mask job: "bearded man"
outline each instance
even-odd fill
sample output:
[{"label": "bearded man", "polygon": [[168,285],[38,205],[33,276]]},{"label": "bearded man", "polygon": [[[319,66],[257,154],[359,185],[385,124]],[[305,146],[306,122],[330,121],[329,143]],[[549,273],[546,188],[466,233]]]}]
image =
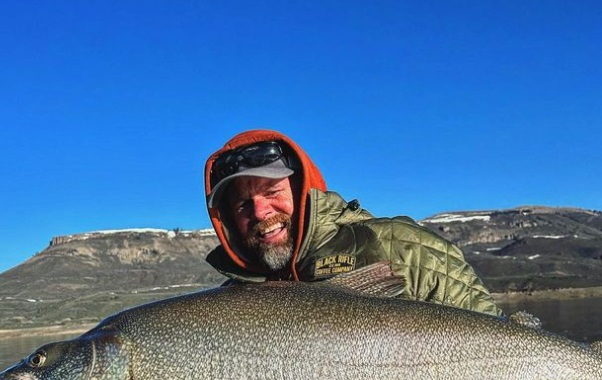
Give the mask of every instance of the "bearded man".
[{"label": "bearded man", "polygon": [[347,202],[333,191],[328,191],[321,173],[306,153],[292,140],[279,132],[263,130],[253,130],[238,134],[208,158],[205,168],[205,187],[208,211],[213,225],[221,244],[208,255],[207,260],[213,267],[234,281],[257,282],[272,280],[318,281],[373,263],[386,260],[391,261],[395,273],[406,278],[407,284],[402,296],[409,299],[438,303],[494,315],[501,315],[491,296],[457,246],[418,224],[409,217],[377,218],[362,208],[356,200]]}]

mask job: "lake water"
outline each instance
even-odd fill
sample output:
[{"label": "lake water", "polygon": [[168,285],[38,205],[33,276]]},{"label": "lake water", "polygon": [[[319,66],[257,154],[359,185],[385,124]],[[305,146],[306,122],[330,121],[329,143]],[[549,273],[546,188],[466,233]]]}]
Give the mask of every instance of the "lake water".
[{"label": "lake water", "polygon": [[0,370],[5,368],[17,362],[29,354],[38,347],[49,342],[68,339],[81,334],[53,334],[55,335],[35,336],[26,336],[15,338],[4,339],[0,340]]},{"label": "lake water", "polygon": [[[527,299],[512,303],[500,302],[498,303],[507,314],[519,310],[525,310],[541,318],[544,328],[579,341],[590,341],[602,339],[602,297],[599,298],[574,299],[558,301],[550,300],[543,301],[539,300],[535,301]],[[80,334],[57,334],[42,336],[28,336],[0,340],[0,370],[12,365],[30,353],[36,348],[48,342],[67,339]]]},{"label": "lake water", "polygon": [[498,305],[508,314],[517,311],[525,310],[541,319],[543,328],[568,337],[574,340],[586,342],[590,342],[598,340],[602,340],[602,297],[592,297],[588,298],[561,300],[534,300],[526,298],[518,302],[508,303],[497,301]]}]

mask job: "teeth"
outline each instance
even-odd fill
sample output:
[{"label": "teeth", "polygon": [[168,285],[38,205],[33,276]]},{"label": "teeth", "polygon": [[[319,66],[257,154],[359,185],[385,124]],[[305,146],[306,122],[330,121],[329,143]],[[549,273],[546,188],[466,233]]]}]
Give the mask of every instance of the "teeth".
[{"label": "teeth", "polygon": [[262,231],[261,232],[262,235],[265,235],[278,229],[283,227],[282,223],[277,223],[267,228]]}]

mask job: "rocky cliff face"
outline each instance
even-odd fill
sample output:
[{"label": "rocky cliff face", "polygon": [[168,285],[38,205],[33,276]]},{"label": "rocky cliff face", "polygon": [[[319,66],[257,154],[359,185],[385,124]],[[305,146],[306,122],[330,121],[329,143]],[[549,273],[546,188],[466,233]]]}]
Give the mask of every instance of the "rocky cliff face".
[{"label": "rocky cliff face", "polygon": [[[139,230],[105,231],[53,238],[50,246],[22,264],[0,275],[0,329],[77,322],[95,322],[125,307],[217,285],[226,280],[204,261],[209,251],[219,244],[213,230],[193,231]],[[421,224],[459,245],[472,265],[492,291],[496,292],[578,287],[602,286],[602,212],[565,208],[521,207],[507,210],[459,212],[439,214],[421,221]]]},{"label": "rocky cliff face", "polygon": [[175,231],[138,229],[132,230],[104,231],[53,238],[50,246],[22,264],[0,275],[0,328],[44,324],[67,323],[73,320],[84,321],[95,321],[128,306],[216,285],[224,281],[224,277],[211,268],[204,260],[208,252],[219,244],[213,230],[189,231]]},{"label": "rocky cliff face", "polygon": [[439,214],[424,220],[420,223],[462,247],[467,259],[481,276],[488,287],[495,291],[525,291],[554,288],[602,286],[602,212],[598,211],[569,208],[553,208],[532,206],[506,210],[467,212],[459,212]]}]

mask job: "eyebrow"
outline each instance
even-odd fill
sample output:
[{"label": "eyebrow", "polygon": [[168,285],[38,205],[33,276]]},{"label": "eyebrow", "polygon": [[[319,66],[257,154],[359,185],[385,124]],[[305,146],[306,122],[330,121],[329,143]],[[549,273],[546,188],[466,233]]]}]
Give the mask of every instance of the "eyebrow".
[{"label": "eyebrow", "polygon": [[[275,189],[275,190],[282,189],[283,185],[282,184],[282,180],[274,179],[277,182],[273,183],[268,182],[257,188],[257,192],[263,192]],[[241,187],[229,188],[230,196],[233,202],[238,202],[244,199],[248,199],[248,196],[243,196]]]}]

